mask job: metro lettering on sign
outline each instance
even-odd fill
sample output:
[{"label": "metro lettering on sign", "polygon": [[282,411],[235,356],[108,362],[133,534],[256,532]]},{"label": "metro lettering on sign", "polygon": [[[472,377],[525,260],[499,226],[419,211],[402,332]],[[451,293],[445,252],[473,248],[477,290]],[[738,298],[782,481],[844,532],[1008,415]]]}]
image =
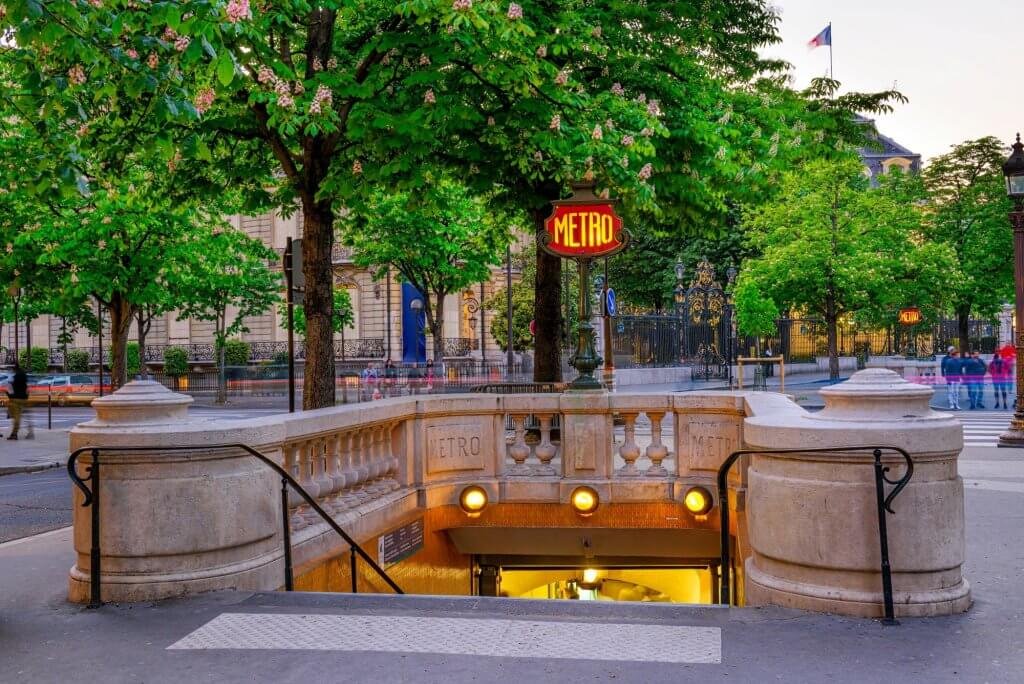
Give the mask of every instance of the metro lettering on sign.
[{"label": "metro lettering on sign", "polygon": [[600,257],[619,251],[624,247],[622,239],[622,220],[615,213],[612,204],[608,203],[593,204],[568,204],[556,205],[553,215],[545,222],[545,228],[549,238],[546,245],[547,250],[563,257]]}]

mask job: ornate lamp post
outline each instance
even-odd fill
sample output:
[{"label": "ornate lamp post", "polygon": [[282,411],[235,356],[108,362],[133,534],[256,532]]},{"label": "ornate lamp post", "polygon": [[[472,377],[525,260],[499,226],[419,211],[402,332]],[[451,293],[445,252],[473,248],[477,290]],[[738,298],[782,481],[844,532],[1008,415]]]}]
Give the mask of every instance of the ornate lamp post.
[{"label": "ornate lamp post", "polygon": [[685,299],[686,290],[684,281],[685,275],[685,266],[681,261],[676,263],[674,268],[676,281],[676,286],[673,292],[674,300],[674,305],[676,316],[682,316]]},{"label": "ornate lamp post", "polygon": [[730,266],[727,270],[727,278],[726,307],[728,315],[728,339],[726,342],[726,351],[727,377],[730,389],[732,386],[732,381],[731,368],[733,363],[735,348],[735,343],[737,336],[737,325],[735,313],[735,308],[732,295],[732,288],[739,271],[734,266]]},{"label": "ornate lamp post", "polygon": [[1003,172],[1006,179],[1007,192],[1014,206],[1009,215],[1014,235],[1016,328],[1014,332],[1016,351],[1016,409],[1008,430],[999,437],[999,447],[1024,447],[1024,332],[1022,328],[1024,324],[1024,146],[1018,133],[1011,155],[1003,165]]}]

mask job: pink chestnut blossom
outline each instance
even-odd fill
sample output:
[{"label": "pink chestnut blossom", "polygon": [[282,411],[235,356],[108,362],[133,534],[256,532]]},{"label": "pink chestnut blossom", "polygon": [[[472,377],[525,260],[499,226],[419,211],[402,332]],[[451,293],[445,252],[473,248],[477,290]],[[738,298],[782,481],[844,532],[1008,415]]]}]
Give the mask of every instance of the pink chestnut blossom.
[{"label": "pink chestnut blossom", "polygon": [[138,59],[139,56],[137,51],[133,48],[128,48],[125,52],[125,54],[129,57],[133,59]]},{"label": "pink chestnut blossom", "polygon": [[653,171],[651,163],[646,163],[641,169],[638,173],[638,178],[641,180],[646,180],[650,178]]},{"label": "pink chestnut blossom", "polygon": [[150,69],[156,69],[159,64],[159,58],[155,52],[154,53],[150,53],[147,59],[147,64]]},{"label": "pink chestnut blossom", "polygon": [[516,20],[523,18],[523,11],[522,6],[516,3],[510,3],[507,15],[509,19]]},{"label": "pink chestnut blossom", "polygon": [[620,83],[616,82],[611,88],[612,95],[620,96],[624,96],[625,92],[623,87]]},{"label": "pink chestnut blossom", "polygon": [[288,109],[292,109],[295,103],[294,100],[290,94],[285,93],[283,94],[278,94],[277,101],[277,105],[282,108]]},{"label": "pink chestnut blossom", "polygon": [[622,138],[622,145],[628,147],[634,145],[634,137],[630,135],[627,135]]},{"label": "pink chestnut blossom", "polygon": [[86,75],[81,65],[75,65],[68,70],[68,79],[72,85],[83,85],[86,81]]},{"label": "pink chestnut blossom", "polygon": [[198,92],[194,104],[196,111],[200,114],[202,114],[209,110],[215,99],[215,91],[211,88],[204,88]]},{"label": "pink chestnut blossom", "polygon": [[176,51],[181,52],[185,51],[188,47],[191,41],[190,37],[186,36],[179,36],[174,43],[174,47]]},{"label": "pink chestnut blossom", "polygon": [[568,80],[568,74],[566,70],[561,70],[557,75],[554,81],[556,85],[563,85],[567,84]]},{"label": "pink chestnut blossom", "polygon": [[603,139],[603,133],[602,129],[600,125],[596,125],[592,133],[592,138],[595,140],[599,140]]},{"label": "pink chestnut blossom", "polygon": [[428,89],[424,96],[424,103],[429,104],[433,104],[436,102],[436,98],[433,89]]},{"label": "pink chestnut blossom", "polygon": [[468,10],[472,8],[472,0],[455,0],[452,6],[453,10],[459,11]]},{"label": "pink chestnut blossom", "polygon": [[548,50],[546,45],[540,45],[536,51],[536,56],[541,59],[546,58]]},{"label": "pink chestnut blossom", "polygon": [[487,120],[487,124],[490,128],[491,127],[495,126],[496,122],[494,117],[493,116],[489,116]]},{"label": "pink chestnut blossom", "polygon": [[552,118],[550,123],[549,128],[553,130],[560,130],[561,126],[560,114],[555,114]]},{"label": "pink chestnut blossom", "polygon": [[275,77],[273,71],[265,65],[261,65],[258,70],[257,79],[259,83],[264,84],[272,82]]},{"label": "pink chestnut blossom", "polygon": [[173,42],[177,40],[178,36],[177,32],[173,29],[167,25],[163,33],[163,39],[169,42]]},{"label": "pink chestnut blossom", "polygon": [[252,17],[249,0],[230,0],[226,8],[227,19],[231,23],[237,23],[244,19],[251,19]]},{"label": "pink chestnut blossom", "polygon": [[352,167],[352,175],[361,175],[363,172],[363,168],[361,162],[358,160],[354,160]]}]

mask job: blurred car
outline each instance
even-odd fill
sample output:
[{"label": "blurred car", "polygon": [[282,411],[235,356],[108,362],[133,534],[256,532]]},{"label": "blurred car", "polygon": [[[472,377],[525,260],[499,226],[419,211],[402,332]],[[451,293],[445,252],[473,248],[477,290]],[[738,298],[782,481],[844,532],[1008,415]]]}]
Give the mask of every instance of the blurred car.
[{"label": "blurred car", "polygon": [[[44,404],[52,399],[53,403],[62,406],[73,404],[87,404],[99,396],[99,379],[89,375],[80,374],[58,375],[48,376],[29,376],[29,404]],[[110,385],[105,382],[103,388],[105,394],[110,392]]]}]

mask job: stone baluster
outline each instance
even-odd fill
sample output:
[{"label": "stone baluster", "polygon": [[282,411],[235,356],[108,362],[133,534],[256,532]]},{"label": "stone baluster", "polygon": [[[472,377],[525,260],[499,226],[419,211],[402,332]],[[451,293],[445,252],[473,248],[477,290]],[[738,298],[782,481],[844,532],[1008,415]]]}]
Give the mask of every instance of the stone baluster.
[{"label": "stone baluster", "polygon": [[316,499],[320,493],[320,487],[315,479],[316,475],[314,468],[314,446],[312,441],[302,441],[299,446],[299,476],[298,480],[300,484],[312,498]]},{"label": "stone baluster", "polygon": [[636,462],[640,456],[640,449],[635,440],[635,425],[638,413],[623,413],[624,425],[624,440],[619,449],[619,454],[626,463],[617,472],[618,477],[638,477],[643,473],[636,467]]},{"label": "stone baluster", "polygon": [[322,437],[316,439],[311,442],[311,458],[313,466],[313,478],[319,489],[319,498],[324,499],[330,496],[334,491],[334,482],[328,471],[329,463],[328,440]]},{"label": "stone baluster", "polygon": [[384,462],[384,471],[385,481],[390,491],[398,490],[401,486],[398,480],[398,459],[394,452],[393,434],[396,423],[388,423],[382,426],[382,458]]},{"label": "stone baluster", "polygon": [[383,454],[383,447],[382,426],[374,425],[367,428],[369,443],[368,449],[370,486],[369,491],[376,496],[388,491],[390,488],[384,480],[387,464]]},{"label": "stone baluster", "polygon": [[646,413],[651,422],[651,443],[646,449],[645,453],[651,464],[644,474],[649,477],[668,477],[668,470],[661,464],[668,454],[668,447],[662,443],[662,422],[666,412],[658,411],[647,411]]},{"label": "stone baluster", "polygon": [[[298,444],[286,444],[283,448],[283,454],[284,458],[283,467],[285,471],[295,479],[299,481]],[[303,500],[294,487],[289,486],[288,491],[288,502],[289,508],[295,509],[301,504]]]},{"label": "stone baluster", "polygon": [[538,416],[540,422],[541,436],[541,440],[534,450],[539,463],[535,470],[536,474],[544,476],[554,476],[556,473],[551,463],[557,451],[557,447],[551,442],[551,434],[552,414],[542,414]]},{"label": "stone baluster", "polygon": [[342,473],[341,454],[341,434],[335,433],[326,438],[327,448],[326,459],[327,457],[327,471],[332,481],[331,494],[338,495],[344,487],[345,482],[345,478]]},{"label": "stone baluster", "polygon": [[339,439],[341,455],[342,475],[344,479],[343,490],[341,498],[341,504],[346,507],[356,506],[360,500],[356,492],[356,487],[358,483],[358,469],[356,465],[353,446],[354,432],[344,432],[339,435]]},{"label": "stone baluster", "polygon": [[355,493],[361,503],[366,501],[373,497],[369,487],[371,469],[369,462],[369,437],[365,428],[364,428],[353,433],[353,451],[355,458],[358,488]]},{"label": "stone baluster", "polygon": [[527,416],[522,414],[512,414],[515,434],[514,440],[508,451],[509,455],[513,460],[514,464],[508,472],[509,476],[526,476],[531,474],[531,469],[525,462],[529,458],[531,449],[525,442],[525,423]]}]

